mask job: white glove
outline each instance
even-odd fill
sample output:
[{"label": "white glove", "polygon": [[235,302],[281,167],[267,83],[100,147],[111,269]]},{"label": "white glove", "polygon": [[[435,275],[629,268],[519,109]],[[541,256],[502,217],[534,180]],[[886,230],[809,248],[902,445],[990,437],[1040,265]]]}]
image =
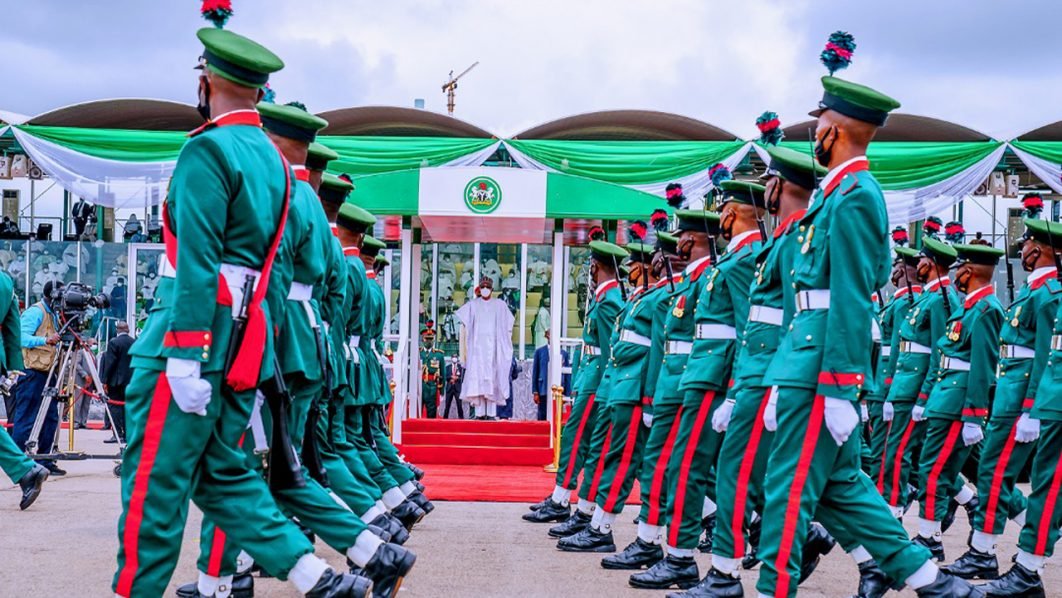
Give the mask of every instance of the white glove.
[{"label": "white glove", "polygon": [[982,441],[984,437],[984,433],[980,425],[975,423],[964,423],[963,425],[962,434],[964,445],[969,446],[976,444]]},{"label": "white glove", "polygon": [[183,412],[196,414],[202,416],[207,415],[207,407],[211,400],[212,388],[209,382],[200,378],[201,363],[197,361],[175,358],[167,358],[166,376],[170,386],[173,400]]},{"label": "white glove", "polygon": [[772,432],[776,431],[778,423],[777,420],[777,395],[778,391],[777,387],[772,387],[763,415],[763,421],[765,429]]},{"label": "white glove", "polygon": [[893,421],[894,417],[894,405],[890,402],[883,403],[882,416],[883,421],[888,422]]},{"label": "white glove", "polygon": [[865,423],[869,421],[869,413],[867,405],[864,403],[860,403],[860,411],[861,423]]},{"label": "white glove", "polygon": [[830,397],[824,397],[825,403],[824,419],[827,427],[838,446],[842,446],[849,438],[860,422],[860,417],[852,401]]},{"label": "white glove", "polygon": [[911,415],[912,420],[918,422],[926,420],[925,413],[925,408],[922,406],[915,405],[912,410]]},{"label": "white glove", "polygon": [[712,427],[718,434],[726,431],[733,412],[735,401],[731,399],[727,399],[714,411],[712,418]]},{"label": "white glove", "polygon": [[1017,423],[1015,435],[1015,441],[1019,443],[1027,443],[1037,440],[1040,434],[1040,419],[1031,418],[1029,413],[1023,413],[1020,417]]},{"label": "white glove", "polygon": [[643,412],[642,417],[643,424],[647,427],[651,428],[653,420],[653,414],[649,413]]}]

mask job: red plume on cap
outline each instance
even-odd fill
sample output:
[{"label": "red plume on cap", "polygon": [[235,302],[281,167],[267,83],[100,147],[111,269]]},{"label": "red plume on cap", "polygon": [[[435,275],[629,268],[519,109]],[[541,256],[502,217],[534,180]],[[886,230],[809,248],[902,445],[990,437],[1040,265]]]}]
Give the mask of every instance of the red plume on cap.
[{"label": "red plume on cap", "polygon": [[588,231],[588,236],[591,241],[600,241],[606,239],[606,234],[604,229],[601,226],[595,225],[590,227]]},{"label": "red plume on cap", "polygon": [[658,232],[666,231],[669,225],[669,218],[666,212],[662,209],[658,209],[653,211],[650,217],[650,223],[653,229]]},{"label": "red plume on cap", "polygon": [[352,178],[349,174],[345,173],[343,173],[339,175],[336,177],[348,183],[353,183]]},{"label": "red plume on cap", "polygon": [[434,321],[430,319],[426,321],[425,326],[426,328],[430,329],[434,327]]},{"label": "red plume on cap", "polygon": [[213,23],[216,28],[223,28],[228,19],[233,15],[231,0],[204,0],[201,9],[201,14],[204,18]]},{"label": "red plume on cap", "polygon": [[646,223],[642,221],[635,221],[629,225],[628,231],[632,242],[641,242],[646,239],[648,231],[648,227]]},{"label": "red plume on cap", "polygon": [[943,226],[941,219],[935,216],[929,216],[924,223],[923,228],[929,235],[935,235],[940,232],[940,231]]},{"label": "red plume on cap", "polygon": [[953,243],[962,243],[965,239],[965,229],[961,222],[955,221],[951,221],[945,227],[945,239]]},{"label": "red plume on cap", "polygon": [[909,241],[909,237],[908,232],[906,228],[901,226],[897,226],[891,233],[891,237],[893,241],[896,245],[902,246],[906,245]]},{"label": "red plume on cap", "polygon": [[1042,197],[1037,193],[1026,194],[1022,200],[1022,205],[1025,212],[1025,216],[1029,218],[1038,218],[1044,207],[1044,203]]}]

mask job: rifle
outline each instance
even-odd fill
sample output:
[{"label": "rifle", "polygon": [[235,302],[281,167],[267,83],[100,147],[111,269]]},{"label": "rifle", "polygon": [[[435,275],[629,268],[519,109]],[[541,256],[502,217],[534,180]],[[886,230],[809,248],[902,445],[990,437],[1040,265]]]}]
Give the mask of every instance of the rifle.
[{"label": "rifle", "polygon": [[1054,259],[1056,270],[1056,277],[1059,282],[1062,283],[1062,257],[1055,249],[1055,245],[1052,233],[1050,227],[1051,220],[1045,216],[1045,220],[1047,220],[1047,224],[1046,228],[1051,249]]},{"label": "rifle", "polygon": [[223,371],[227,374],[230,370],[241,345],[243,338],[247,322],[247,314],[254,290],[255,284],[255,278],[249,275],[245,277],[241,302],[238,311],[234,312],[233,318],[234,322],[232,331],[227,348]]},{"label": "rifle", "polygon": [[666,273],[668,280],[669,288],[669,292],[673,293],[675,290],[673,268],[670,259],[662,249],[662,258],[664,262],[665,266]]},{"label": "rifle", "polygon": [[302,465],[292,443],[288,430],[289,409],[291,404],[291,397],[283,378],[281,367],[275,353],[273,357],[274,372],[272,378],[266,381],[260,389],[267,400],[272,418],[272,432],[267,469],[267,481],[271,490],[283,490],[305,487],[306,481],[302,471]]},{"label": "rifle", "polygon": [[[329,486],[326,468],[324,466],[317,441],[316,433],[322,413],[321,406],[316,398],[312,402],[303,437],[302,460],[312,479],[317,481],[325,487]],[[322,369],[323,379],[325,392],[330,392],[332,385],[332,374],[327,354],[327,350],[322,331],[320,325],[312,324],[318,352],[318,360]]]},{"label": "rifle", "polygon": [[[1013,303],[1015,299],[1015,288],[1013,270],[1013,265],[1007,253],[1009,252],[1010,246],[1008,231],[1004,230],[1005,249],[1004,258],[1006,267],[1007,281],[1007,287],[1010,303]],[[979,231],[976,235],[976,239],[981,239],[981,234]]]}]

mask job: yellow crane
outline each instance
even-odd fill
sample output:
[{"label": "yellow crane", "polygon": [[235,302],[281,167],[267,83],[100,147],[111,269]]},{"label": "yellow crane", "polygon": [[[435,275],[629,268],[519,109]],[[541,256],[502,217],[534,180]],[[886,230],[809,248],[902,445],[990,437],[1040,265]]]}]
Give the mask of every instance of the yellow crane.
[{"label": "yellow crane", "polygon": [[469,72],[479,64],[478,60],[454,78],[452,69],[450,72],[448,81],[442,85],[442,90],[447,96],[447,107],[449,116],[453,116],[455,107],[455,91],[457,87],[457,81]]}]

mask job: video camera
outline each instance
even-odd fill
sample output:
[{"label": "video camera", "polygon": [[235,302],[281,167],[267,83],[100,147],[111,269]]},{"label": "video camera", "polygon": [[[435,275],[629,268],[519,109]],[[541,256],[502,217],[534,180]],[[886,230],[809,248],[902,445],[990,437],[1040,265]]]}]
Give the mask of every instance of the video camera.
[{"label": "video camera", "polygon": [[111,305],[108,296],[102,293],[94,294],[91,287],[82,283],[72,282],[52,290],[52,304],[54,309],[62,314],[65,320],[69,321],[82,319],[88,308],[105,309]]}]

